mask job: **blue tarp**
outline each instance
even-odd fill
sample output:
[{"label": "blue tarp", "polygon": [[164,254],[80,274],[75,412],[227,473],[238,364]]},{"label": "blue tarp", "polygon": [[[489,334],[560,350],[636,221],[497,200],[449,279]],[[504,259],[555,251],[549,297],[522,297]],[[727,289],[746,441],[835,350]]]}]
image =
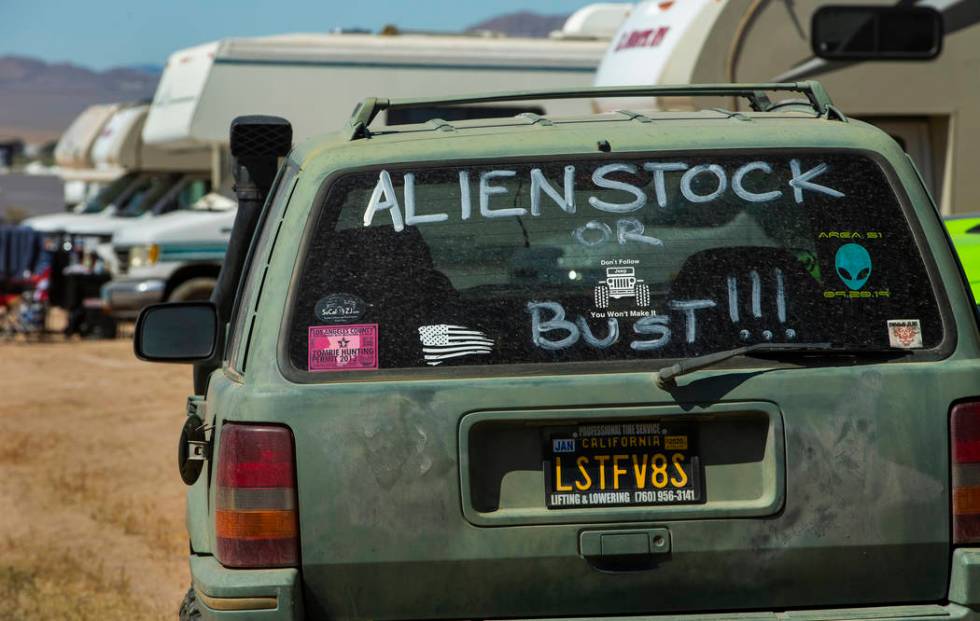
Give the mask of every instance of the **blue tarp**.
[{"label": "blue tarp", "polygon": [[0,224],[0,282],[11,279],[21,279],[38,272],[43,266],[45,260],[42,235],[30,227]]}]

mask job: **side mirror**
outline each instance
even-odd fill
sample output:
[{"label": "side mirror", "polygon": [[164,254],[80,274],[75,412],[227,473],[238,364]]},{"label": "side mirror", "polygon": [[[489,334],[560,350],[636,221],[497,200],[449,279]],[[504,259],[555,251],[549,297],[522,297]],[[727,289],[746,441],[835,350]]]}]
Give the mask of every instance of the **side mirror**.
[{"label": "side mirror", "polygon": [[942,49],[944,27],[942,14],[934,8],[923,6],[849,6],[832,5],[819,8],[813,15],[811,25],[811,46],[815,55],[823,59],[843,61],[872,60],[929,60],[938,56]]},{"label": "side mirror", "polygon": [[140,313],[135,330],[134,346],[135,354],[141,360],[156,362],[193,362],[208,359],[213,355],[217,343],[218,325],[217,310],[212,302],[185,302],[149,305]]}]

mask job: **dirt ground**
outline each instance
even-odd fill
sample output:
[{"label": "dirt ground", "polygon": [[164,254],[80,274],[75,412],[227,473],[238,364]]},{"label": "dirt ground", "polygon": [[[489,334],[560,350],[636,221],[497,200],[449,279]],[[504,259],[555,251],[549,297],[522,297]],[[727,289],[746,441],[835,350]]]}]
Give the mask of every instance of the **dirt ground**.
[{"label": "dirt ground", "polygon": [[191,383],[189,366],[150,364],[135,360],[130,340],[0,344],[0,600],[1,619],[172,619],[189,584],[184,527],[184,488],[176,468],[176,444]]}]

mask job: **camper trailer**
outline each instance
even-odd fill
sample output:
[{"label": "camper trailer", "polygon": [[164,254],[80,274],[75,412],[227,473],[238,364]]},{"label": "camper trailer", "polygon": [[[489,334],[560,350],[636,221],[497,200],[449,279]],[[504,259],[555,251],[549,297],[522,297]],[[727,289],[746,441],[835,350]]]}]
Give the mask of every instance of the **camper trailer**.
[{"label": "camper trailer", "polygon": [[[548,39],[509,38],[496,35],[368,34],[290,34],[268,37],[227,39],[179,51],[170,56],[153,101],[143,134],[144,142],[166,149],[209,148],[212,154],[212,186],[230,194],[227,149],[229,125],[236,116],[260,113],[290,118],[296,141],[339,127],[364,95],[423,96],[496,88],[569,87],[589,85],[611,35],[633,5],[609,3],[590,5],[572,15],[561,30]],[[146,225],[118,232],[113,241],[118,267],[117,278],[102,290],[104,304],[119,318],[133,318],[144,305],[163,300],[207,299],[216,281],[236,214],[235,205],[222,196],[213,196],[194,209],[171,214]],[[505,114],[587,113],[591,106],[584,100],[525,103],[500,107],[438,108],[393,112],[383,120],[389,125]]]},{"label": "camper trailer", "polygon": [[126,104],[115,103],[92,105],[85,109],[72,123],[61,136],[55,148],[54,156],[59,175],[64,181],[65,207],[72,207],[95,195],[100,188],[114,179],[113,171],[97,169],[93,164],[92,153],[94,145],[100,138],[105,127],[110,120]]},{"label": "camper trailer", "polygon": [[[187,150],[164,150],[144,144],[141,135],[149,110],[147,104],[114,104],[108,107],[114,112],[102,125],[95,140],[86,148],[84,157],[77,155],[72,159],[62,158],[63,175],[69,162],[75,166],[72,173],[75,178],[104,179],[100,190],[77,206],[73,213],[47,215],[29,219],[23,223],[41,232],[61,232],[99,237],[106,242],[112,234],[132,221],[124,217],[166,212],[181,206],[181,193],[189,194],[187,188],[194,187],[190,195],[206,193],[210,158],[207,149]],[[81,141],[67,140],[78,121],[59,143],[73,144]],[[81,153],[81,147],[65,149],[65,153]]]},{"label": "camper trailer", "polygon": [[[791,2],[761,2],[754,0],[681,0],[641,2],[621,25],[603,59],[596,76],[597,86],[743,82],[785,82],[818,79],[826,88],[843,114],[874,123],[892,136],[911,157],[944,214],[977,211],[980,198],[980,178],[973,169],[980,156],[980,82],[976,79],[980,60],[980,3],[975,0],[949,0],[918,3],[941,10],[946,32],[941,53],[932,60],[918,62],[828,61],[817,57],[812,48],[810,28],[815,11],[835,3],[824,0],[795,0]],[[690,100],[599,100],[595,105],[601,110],[656,108],[675,109],[690,106]],[[727,97],[703,105],[738,110],[738,103]],[[866,5],[895,6],[895,0],[865,0]]]},{"label": "camper trailer", "polygon": [[[143,136],[147,143],[167,148],[212,147],[217,162],[228,141],[228,126],[237,115],[274,114],[291,120],[296,141],[338,127],[363,97],[378,93],[396,97],[447,94],[480,90],[586,86],[592,83],[597,66],[608,45],[613,26],[625,18],[631,5],[609,4],[586,7],[569,17],[564,28],[546,39],[514,38],[484,33],[470,35],[329,33],[294,34],[249,38],[231,38],[179,51],[170,56],[154,98]],[[436,118],[454,120],[468,116],[499,116],[500,112],[573,114],[589,112],[589,103],[571,100],[560,102],[532,102],[516,107],[418,110],[393,114],[381,121],[394,125]],[[216,178],[224,170],[216,163]]]}]

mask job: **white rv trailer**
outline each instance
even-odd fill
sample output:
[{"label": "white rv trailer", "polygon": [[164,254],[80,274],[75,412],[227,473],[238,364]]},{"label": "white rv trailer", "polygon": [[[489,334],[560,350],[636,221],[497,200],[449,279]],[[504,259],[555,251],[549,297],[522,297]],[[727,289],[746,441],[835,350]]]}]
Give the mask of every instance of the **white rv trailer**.
[{"label": "white rv trailer", "polygon": [[[79,235],[90,235],[106,238],[122,227],[133,224],[135,220],[114,216],[140,200],[145,213],[165,210],[144,202],[151,202],[180,194],[180,184],[187,185],[209,177],[210,155],[208,149],[184,150],[165,150],[143,144],[141,134],[149,109],[147,104],[112,104],[114,113],[101,127],[94,142],[87,147],[86,159],[76,158],[75,163],[84,164],[85,168],[61,169],[63,175],[72,174],[76,179],[101,180],[103,187],[96,194],[79,204],[74,213],[52,214],[28,219],[23,223],[42,232],[62,232]],[[128,212],[134,213],[138,206],[134,206]]]},{"label": "white rv trailer", "polygon": [[629,15],[633,8],[633,3],[594,3],[581,8],[568,17],[560,31],[552,33],[552,38],[560,38],[610,39],[617,31],[620,25]]},{"label": "white rv trailer", "polygon": [[[811,49],[810,28],[812,15],[821,6],[843,3],[839,0],[795,0],[786,3],[755,0],[660,0],[639,3],[615,35],[597,73],[596,85],[624,85],[819,80],[828,90],[836,106],[846,114],[876,124],[897,139],[913,159],[943,213],[978,211],[980,200],[980,177],[974,170],[980,158],[980,0],[921,0],[915,4],[941,10],[946,25],[942,54],[932,61],[903,62],[899,61],[831,62],[815,58]],[[600,110],[658,108],[657,100],[600,100],[595,103]],[[730,109],[739,104],[733,100],[697,102],[704,107],[722,106]],[[861,0],[860,4],[896,5],[909,3],[896,0]],[[671,100],[658,105],[674,108],[692,106],[691,102]]]},{"label": "white rv trailer", "polygon": [[149,104],[140,104],[121,108],[106,123],[100,135],[91,148],[91,162],[95,168],[120,174],[127,171],[170,171],[185,172],[210,170],[210,155],[208,150],[199,148],[185,151],[165,149],[146,144],[142,141],[142,131],[149,113]]},{"label": "white rv trailer", "polygon": [[115,172],[95,169],[92,159],[92,148],[100,136],[105,126],[117,111],[126,104],[114,103],[92,105],[82,111],[60,137],[53,153],[58,174],[64,181],[65,206],[75,205],[91,196],[103,184],[113,180]]},{"label": "white rv trailer", "polygon": [[91,157],[92,148],[105,126],[115,113],[126,104],[114,103],[92,105],[85,109],[72,123],[61,136],[55,148],[54,155],[56,164],[61,167],[75,169],[92,169],[93,165]]},{"label": "white rv trailer", "polygon": [[[217,148],[227,145],[230,122],[238,115],[267,114],[285,117],[291,122],[296,142],[315,134],[339,128],[359,101],[368,96],[403,97],[452,94],[507,89],[589,86],[608,43],[608,38],[587,38],[588,24],[573,15],[575,30],[567,36],[537,39],[496,36],[409,34],[290,34],[268,37],[227,39],[176,52],[169,58],[153,101],[143,136],[146,143],[173,148],[207,145]],[[538,108],[554,114],[584,113],[592,109],[587,101],[528,102],[522,109]],[[416,121],[412,117],[379,119],[391,123]],[[603,22],[610,22],[609,11],[594,13]],[[422,111],[431,117],[442,111]]]}]

